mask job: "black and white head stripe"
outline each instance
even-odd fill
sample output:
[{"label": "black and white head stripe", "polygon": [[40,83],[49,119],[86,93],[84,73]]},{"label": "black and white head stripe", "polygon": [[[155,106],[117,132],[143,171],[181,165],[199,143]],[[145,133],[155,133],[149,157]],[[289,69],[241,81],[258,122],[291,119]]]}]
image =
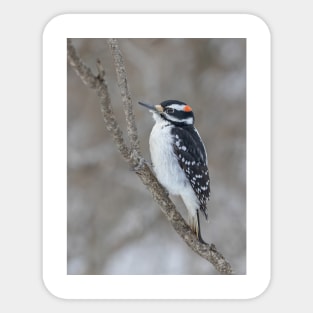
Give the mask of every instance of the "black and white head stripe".
[{"label": "black and white head stripe", "polygon": [[176,125],[180,126],[187,125],[193,125],[194,123],[194,115],[190,106],[183,102],[178,100],[165,100],[167,101],[163,101],[160,105],[162,107],[163,111],[161,112],[161,116],[165,119],[171,122]]}]

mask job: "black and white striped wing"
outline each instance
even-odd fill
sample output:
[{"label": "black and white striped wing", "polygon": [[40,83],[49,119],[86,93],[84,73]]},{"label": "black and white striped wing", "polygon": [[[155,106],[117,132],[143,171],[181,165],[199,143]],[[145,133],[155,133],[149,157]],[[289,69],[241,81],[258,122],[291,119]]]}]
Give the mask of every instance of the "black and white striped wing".
[{"label": "black and white striped wing", "polygon": [[206,203],[210,196],[210,184],[209,173],[207,165],[207,158],[205,148],[197,131],[192,125],[188,127],[176,127],[172,129],[172,134],[174,138],[173,147],[179,163],[190,183],[200,202],[200,209],[204,214],[207,220],[207,212]]}]

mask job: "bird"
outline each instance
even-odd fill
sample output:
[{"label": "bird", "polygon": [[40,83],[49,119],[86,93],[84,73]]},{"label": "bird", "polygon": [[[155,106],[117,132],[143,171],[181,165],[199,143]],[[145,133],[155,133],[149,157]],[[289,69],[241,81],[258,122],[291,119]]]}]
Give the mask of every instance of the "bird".
[{"label": "bird", "polygon": [[193,111],[190,105],[184,102],[177,100],[165,100],[159,104],[153,105],[141,102],[137,102],[144,107],[148,108],[152,113],[155,123],[151,131],[149,139],[149,144],[152,166],[158,180],[168,192],[171,195],[180,196],[186,207],[188,214],[187,224],[195,234],[200,242],[205,243],[201,235],[199,211],[202,212],[206,220],[208,220],[208,215],[207,202],[210,197],[210,182],[206,149],[197,129],[194,125],[195,120]]}]

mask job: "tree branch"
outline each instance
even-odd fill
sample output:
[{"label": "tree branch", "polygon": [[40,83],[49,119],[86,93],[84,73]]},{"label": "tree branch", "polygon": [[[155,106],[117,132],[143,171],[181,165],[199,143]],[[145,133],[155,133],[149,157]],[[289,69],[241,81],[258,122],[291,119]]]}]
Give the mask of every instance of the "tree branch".
[{"label": "tree branch", "polygon": [[123,58],[116,39],[109,39],[108,42],[112,53],[117,74],[118,84],[120,88],[127,126],[127,130],[130,143],[130,147],[127,146],[123,138],[123,134],[119,125],[113,112],[105,78],[105,72],[103,67],[98,59],[97,64],[99,73],[96,77],[92,72],[81,60],[72,44],[70,39],[68,39],[68,61],[84,84],[91,88],[96,89],[100,100],[100,105],[105,125],[112,137],[125,161],[134,169],[136,173],[143,183],[152,194],[153,198],[172,225],[175,230],[192,250],[212,264],[220,274],[232,274],[231,266],[220,252],[218,252],[214,244],[207,244],[200,242],[196,236],[184,220],[169,197],[167,192],[164,188],[158,181],[146,162],[141,156],[135,118],[132,109],[131,97],[128,86],[126,72],[124,65]]},{"label": "tree branch", "polygon": [[100,60],[97,60],[97,65],[99,73],[96,77],[92,72],[81,60],[72,44],[71,40],[69,38],[67,41],[67,51],[68,61],[77,74],[81,79],[84,84],[93,89],[96,89],[100,100],[101,111],[103,115],[104,123],[107,129],[112,136],[112,137],[124,159],[128,161],[131,159],[131,155],[130,151],[124,141],[122,131],[113,112],[112,106],[105,79],[105,73],[104,69],[101,64]]},{"label": "tree branch", "polygon": [[125,114],[125,118],[127,123],[127,130],[132,150],[140,154],[139,149],[139,143],[136,124],[135,122],[135,118],[132,107],[132,101],[128,85],[127,80],[126,70],[124,64],[123,57],[118,44],[117,39],[108,39],[107,41],[111,50],[117,75],[117,79],[118,85],[120,89]]}]

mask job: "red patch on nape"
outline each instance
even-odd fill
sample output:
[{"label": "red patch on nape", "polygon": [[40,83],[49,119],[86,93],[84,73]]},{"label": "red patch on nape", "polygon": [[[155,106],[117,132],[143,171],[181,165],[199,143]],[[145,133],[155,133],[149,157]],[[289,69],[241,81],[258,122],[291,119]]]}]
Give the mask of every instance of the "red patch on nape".
[{"label": "red patch on nape", "polygon": [[185,105],[183,110],[186,112],[191,112],[192,110],[192,109],[189,105]]}]

